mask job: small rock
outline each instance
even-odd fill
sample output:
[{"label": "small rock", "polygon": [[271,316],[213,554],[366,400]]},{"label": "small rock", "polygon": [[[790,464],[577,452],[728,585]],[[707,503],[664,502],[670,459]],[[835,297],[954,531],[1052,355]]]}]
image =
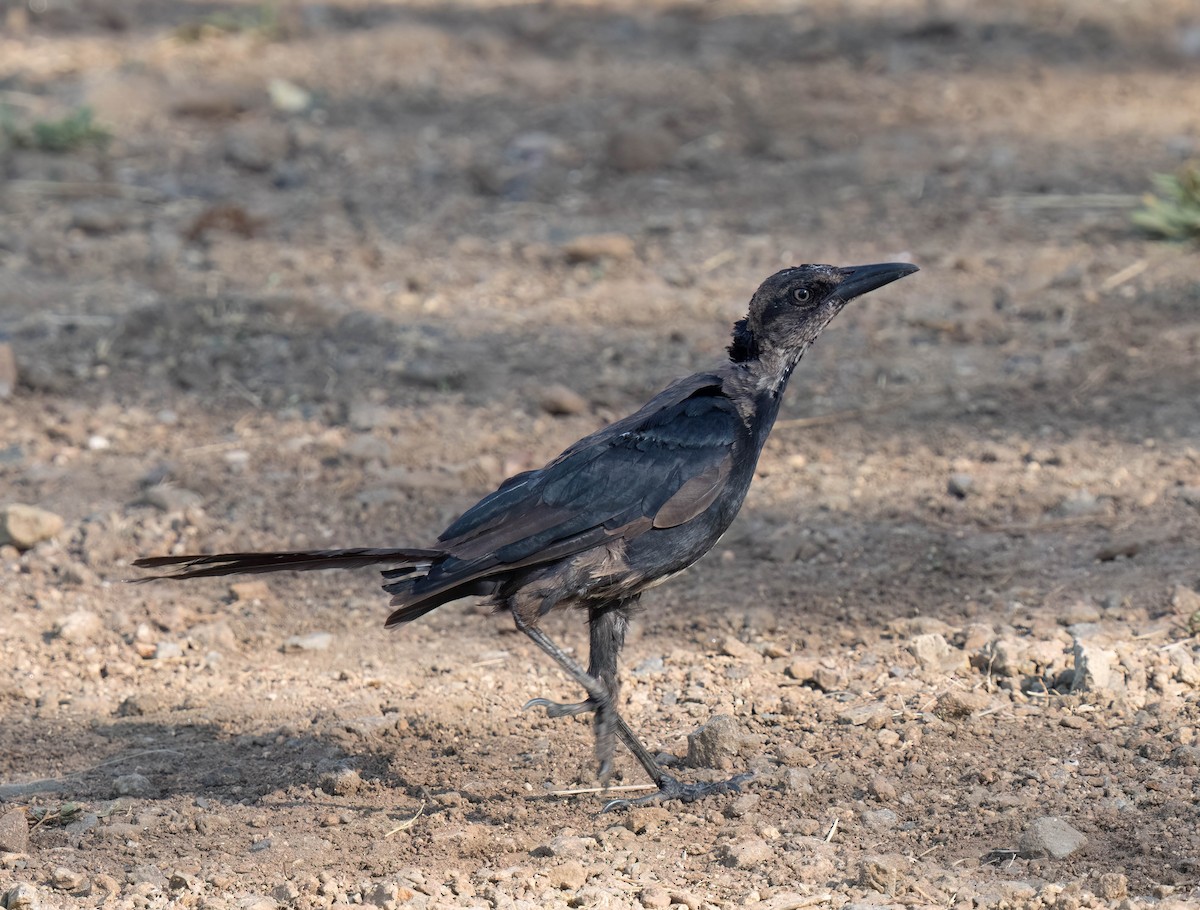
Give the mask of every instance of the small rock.
[{"label": "small rock", "polygon": [[983,691],[969,691],[951,690],[939,697],[934,708],[935,715],[943,719],[964,718],[987,708],[991,701]]},{"label": "small rock", "polygon": [[1115,651],[1104,649],[1096,645],[1086,643],[1077,639],[1074,643],[1074,674],[1071,684],[1071,692],[1116,690],[1124,687],[1124,678],[1117,666],[1118,657]]},{"label": "small rock", "polygon": [[551,868],[546,873],[549,886],[554,889],[575,891],[582,887],[587,879],[587,873],[581,863],[576,860],[569,860],[559,865]]},{"label": "small rock", "polygon": [[974,487],[974,479],[972,475],[963,473],[955,473],[950,476],[947,482],[947,492],[952,496],[959,499],[965,499]]},{"label": "small rock", "polygon": [[921,669],[939,673],[951,673],[963,665],[965,654],[951,646],[941,633],[927,633],[915,636],[911,639],[908,647]]},{"label": "small rock", "polygon": [[225,156],[232,163],[247,170],[256,171],[266,171],[288,157],[290,141],[287,130],[281,125],[269,123],[247,123],[234,126],[227,133],[225,143]]},{"label": "small rock", "polygon": [[19,375],[14,350],[9,342],[0,342],[0,400],[6,399],[11,396],[17,385]]},{"label": "small rock", "polygon": [[15,503],[0,508],[0,545],[11,544],[19,550],[29,549],[41,541],[49,539],[63,529],[64,521],[59,515],[35,506]]},{"label": "small rock", "polygon": [[816,674],[820,668],[819,662],[812,658],[806,658],[803,657],[793,660],[785,670],[785,675],[792,679],[802,682],[808,682],[814,679]]},{"label": "small rock", "polygon": [[597,847],[597,842],[595,838],[569,835],[557,835],[549,843],[534,849],[533,856],[550,856],[564,858],[581,858],[589,851]]},{"label": "small rock", "polygon": [[0,816],[0,853],[10,853],[23,854],[28,852],[29,835],[28,820],[23,809],[13,809]]},{"label": "small rock", "polygon": [[627,173],[660,169],[670,163],[680,148],[680,140],[671,131],[660,125],[645,124],[621,127],[612,133],[608,145],[608,163],[617,171]]},{"label": "small rock", "polygon": [[688,735],[688,750],[686,760],[688,766],[698,768],[731,768],[733,759],[737,756],[744,738],[740,727],[734,719],[726,715],[715,715],[707,723]]},{"label": "small rock", "polygon": [[70,614],[58,623],[55,630],[58,637],[70,643],[79,645],[94,642],[97,637],[103,629],[103,624],[100,616],[91,610],[79,610]]},{"label": "small rock", "polygon": [[9,910],[37,910],[39,903],[36,890],[32,884],[21,882],[8,890],[0,903]]},{"label": "small rock", "polygon": [[749,869],[764,865],[774,860],[774,850],[763,840],[756,838],[751,838],[722,845],[718,852],[718,858],[724,865],[739,869]]},{"label": "small rock", "polygon": [[760,802],[761,798],[759,793],[742,793],[726,806],[723,813],[729,818],[741,818],[754,811]]},{"label": "small rock", "polygon": [[870,793],[877,799],[882,802],[894,802],[897,798],[897,792],[896,787],[886,778],[881,776],[877,776],[871,780],[868,788]]},{"label": "small rock", "polygon": [[567,242],[563,248],[564,259],[571,264],[599,262],[603,260],[626,261],[634,257],[636,250],[634,242],[628,235],[615,232],[581,236]]},{"label": "small rock", "polygon": [[161,641],[156,644],[153,655],[153,659],[158,660],[168,660],[182,658],[184,654],[183,648],[177,643],[170,641]]},{"label": "small rock", "polygon": [[1100,897],[1106,900],[1115,901],[1121,900],[1127,896],[1128,879],[1124,874],[1117,872],[1109,872],[1100,874],[1097,891]]},{"label": "small rock", "polygon": [[720,653],[726,656],[732,657],[741,660],[756,660],[761,657],[756,650],[733,635],[724,637],[720,644]]},{"label": "small rock", "polygon": [[659,885],[654,884],[644,887],[639,897],[640,904],[648,910],[666,910],[672,903],[671,895],[666,889]]},{"label": "small rock", "polygon": [[149,779],[140,773],[134,772],[117,777],[113,783],[113,788],[116,795],[121,796],[143,796],[149,794],[151,787]]},{"label": "small rock", "polygon": [[560,384],[553,384],[543,390],[539,398],[539,405],[545,412],[553,416],[572,416],[586,413],[589,407],[589,402],[583,396],[571,389]]},{"label": "small rock", "polygon": [[1043,817],[1034,821],[1022,835],[1018,845],[1021,857],[1030,859],[1048,856],[1054,859],[1064,859],[1087,845],[1087,838],[1061,818],[1055,817]]},{"label": "small rock", "polygon": [[869,855],[863,859],[859,868],[859,883],[885,894],[895,894],[902,890],[900,886],[908,876],[910,865],[907,859],[899,854]]},{"label": "small rock", "polygon": [[273,107],[286,113],[301,113],[309,108],[312,102],[312,94],[296,84],[281,78],[271,78],[268,83],[268,91]]},{"label": "small rock", "polygon": [[881,703],[870,703],[864,705],[852,706],[840,712],[838,716],[839,723],[855,726],[865,726],[871,730],[878,730],[885,726],[894,712]]},{"label": "small rock", "polygon": [[282,649],[285,652],[310,651],[325,651],[331,646],[333,639],[332,634],[324,632],[314,632],[303,635],[291,636],[284,641]]},{"label": "small rock", "polygon": [[326,772],[321,775],[319,783],[321,789],[332,795],[346,795],[356,792],[361,786],[362,780],[358,771],[351,768],[339,768]]},{"label": "small rock", "polygon": [[699,910],[705,903],[701,898],[690,892],[672,890],[669,895],[671,904],[678,904],[687,908],[687,910]]},{"label": "small rock", "polygon": [[51,883],[54,888],[64,891],[76,891],[82,888],[86,881],[86,877],[81,873],[65,867],[57,867],[51,875]]},{"label": "small rock", "polygon": [[412,900],[415,895],[414,891],[405,884],[393,881],[376,883],[363,897],[364,902],[369,905],[384,908],[395,908]]}]

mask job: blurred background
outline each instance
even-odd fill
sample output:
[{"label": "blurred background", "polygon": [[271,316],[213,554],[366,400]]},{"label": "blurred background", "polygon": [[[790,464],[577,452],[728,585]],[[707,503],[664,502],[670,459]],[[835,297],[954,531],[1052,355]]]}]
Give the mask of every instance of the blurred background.
[{"label": "blurred background", "polygon": [[[780,891],[987,903],[1090,893],[1097,902],[1194,889],[1200,854],[1195,827],[1200,489],[1200,12],[1193,1],[739,0],[696,2],[136,2],[132,0],[0,1],[0,564],[5,633],[0,638],[1,795],[36,823],[30,862],[0,877],[82,895],[83,882],[54,885],[55,849],[89,850],[74,866],[169,894],[172,868],[214,900],[241,886],[296,905],[398,899],[397,868],[424,870],[425,897],[469,905],[478,891],[552,902],[589,886],[611,892],[621,850],[630,902],[675,882],[724,907]],[[580,802],[509,798],[589,778],[587,727],[516,714],[524,699],[564,685],[507,628],[467,605],[385,638],[376,632],[386,607],[369,573],[179,588],[120,585],[135,555],[196,550],[422,544],[507,475],[542,464],[579,436],[631,411],[674,377],[714,363],[758,281],[787,264],[913,260],[921,273],[850,305],[799,367],[742,516],[712,557],[651,597],[629,654],[629,719],[670,752],[712,711],[735,715],[752,742],[731,760],[758,765],[764,788],[738,815],[705,805],[654,846],[617,840]],[[1028,855],[1003,874],[980,859],[1014,845],[1038,815],[1069,815],[1091,845],[1054,863]],[[553,824],[577,824],[597,845],[581,858],[541,845]],[[321,789],[329,769],[354,766],[366,790]],[[141,827],[104,840],[111,799]],[[381,838],[421,803],[431,815],[404,838]],[[880,850],[910,856],[889,874],[861,864]],[[499,881],[477,871],[495,855],[525,871]],[[553,632],[580,647],[577,618],[564,618]],[[569,858],[584,879],[550,880]]]}]

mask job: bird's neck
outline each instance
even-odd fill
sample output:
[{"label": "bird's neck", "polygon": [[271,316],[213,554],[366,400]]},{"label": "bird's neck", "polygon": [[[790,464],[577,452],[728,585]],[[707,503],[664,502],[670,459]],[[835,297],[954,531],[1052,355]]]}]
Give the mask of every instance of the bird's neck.
[{"label": "bird's neck", "polygon": [[773,349],[761,349],[757,357],[740,362],[730,363],[725,383],[745,423],[768,433],[778,411],[782,395],[793,371],[803,355],[803,350],[777,351]]}]

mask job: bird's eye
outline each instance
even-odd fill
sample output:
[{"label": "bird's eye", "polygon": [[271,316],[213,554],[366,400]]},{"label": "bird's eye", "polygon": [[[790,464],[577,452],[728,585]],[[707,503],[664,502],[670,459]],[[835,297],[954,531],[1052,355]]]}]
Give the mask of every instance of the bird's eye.
[{"label": "bird's eye", "polygon": [[806,303],[810,301],[812,295],[810,289],[801,287],[802,288],[796,288],[792,293],[793,297],[797,303]]}]

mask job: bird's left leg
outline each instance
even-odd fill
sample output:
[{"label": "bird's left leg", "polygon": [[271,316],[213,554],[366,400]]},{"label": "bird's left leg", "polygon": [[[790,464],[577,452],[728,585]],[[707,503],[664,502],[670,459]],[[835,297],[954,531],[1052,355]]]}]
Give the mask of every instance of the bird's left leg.
[{"label": "bird's left leg", "polygon": [[560,703],[544,698],[537,698],[528,702],[524,708],[544,707],[550,717],[572,716],[595,711],[594,722],[599,779],[606,785],[611,774],[616,730],[613,720],[619,692],[618,659],[628,627],[629,610],[632,600],[589,606],[589,639],[590,649],[587,675],[602,685],[606,693],[605,699],[596,699],[590,693],[588,698],[578,703]]}]

